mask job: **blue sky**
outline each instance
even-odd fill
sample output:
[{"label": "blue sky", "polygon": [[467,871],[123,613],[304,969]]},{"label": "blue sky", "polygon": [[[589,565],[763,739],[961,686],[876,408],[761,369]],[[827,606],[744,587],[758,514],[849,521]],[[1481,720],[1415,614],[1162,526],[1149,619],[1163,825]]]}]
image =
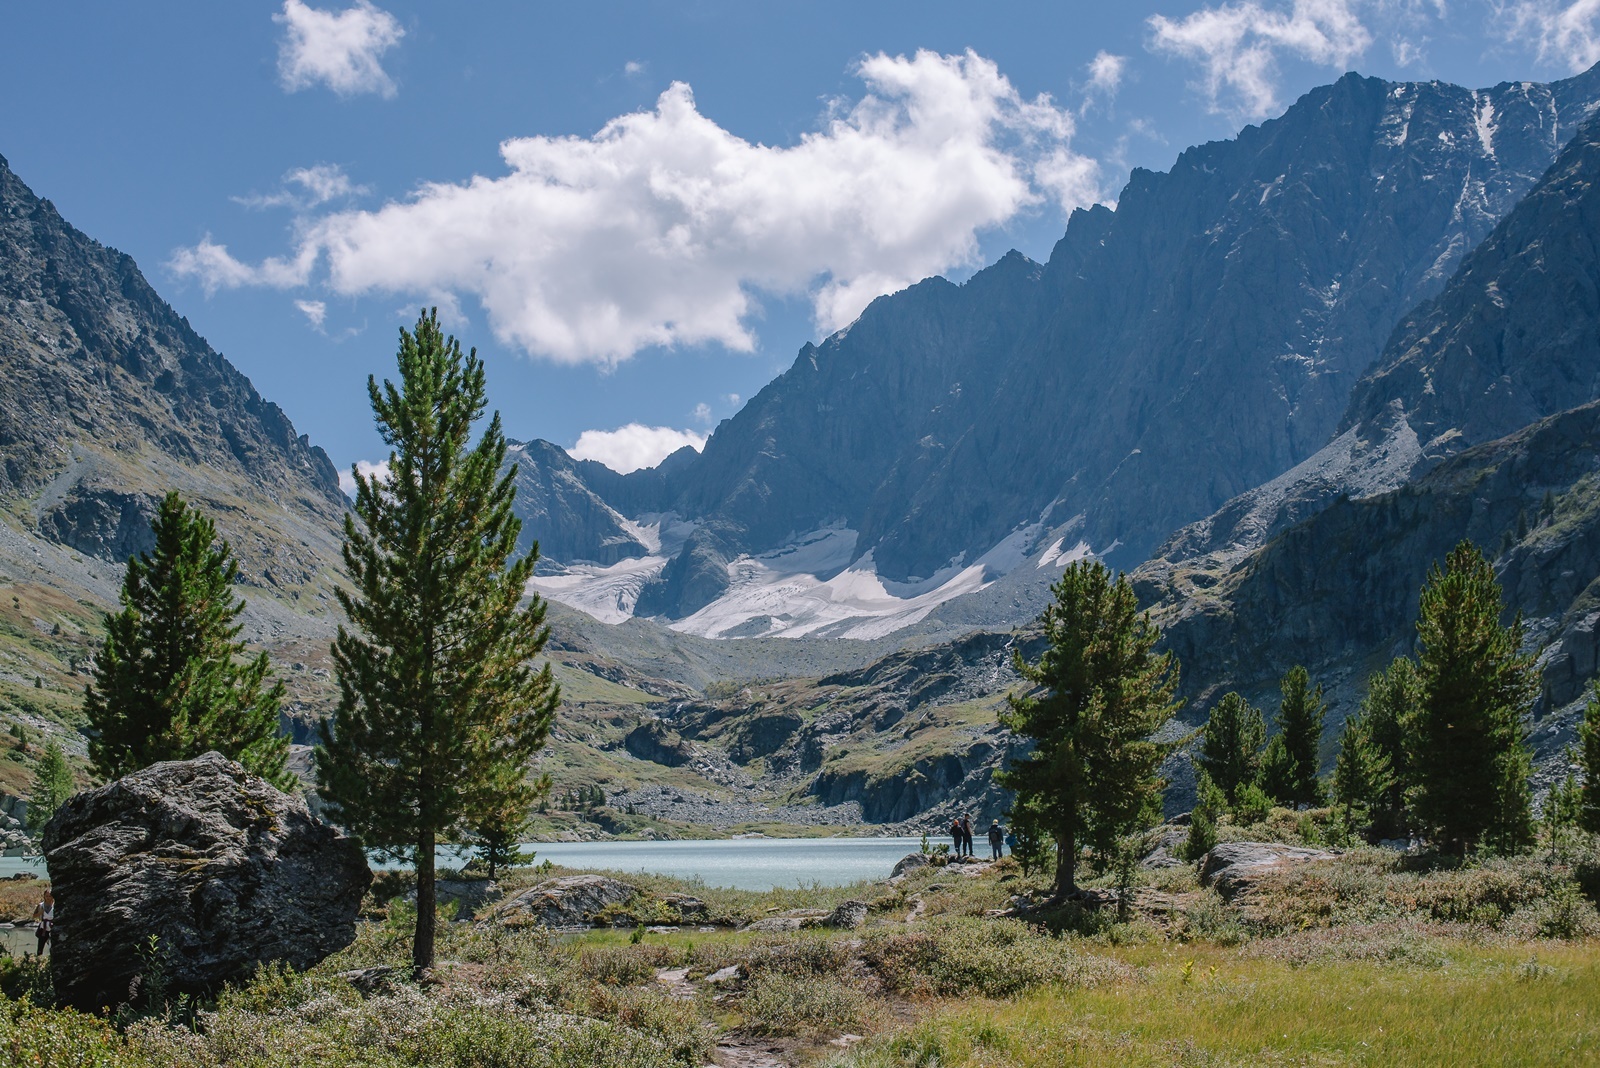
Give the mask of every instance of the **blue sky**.
[{"label": "blue sky", "polygon": [[382,458],[362,388],[368,373],[391,374],[397,329],[424,303],[442,305],[454,331],[488,358],[491,398],[513,437],[542,437],[627,468],[708,432],[793,360],[797,348],[848,322],[870,298],[935,272],[959,279],[1013,247],[1044,260],[1074,205],[1113,200],[1133,165],[1165,170],[1184,146],[1232,135],[1348,69],[1399,80],[1438,78],[1475,86],[1563,77],[1600,59],[1600,0],[1260,0],[1224,3],[910,3],[448,4],[281,0],[276,3],[73,3],[10,5],[0,82],[0,151],[24,180],[88,234],[133,255],[159,291],[341,465]]}]

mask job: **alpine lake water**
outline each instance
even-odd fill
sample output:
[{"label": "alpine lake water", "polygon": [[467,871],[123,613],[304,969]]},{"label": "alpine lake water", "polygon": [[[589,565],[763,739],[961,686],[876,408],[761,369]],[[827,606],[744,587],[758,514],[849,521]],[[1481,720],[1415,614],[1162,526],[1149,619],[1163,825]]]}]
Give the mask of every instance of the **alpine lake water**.
[{"label": "alpine lake water", "polygon": [[[781,887],[834,886],[887,878],[896,862],[921,847],[919,837],[761,838],[710,840],[634,841],[528,843],[525,848],[535,853],[535,864],[546,860],[561,867],[628,874],[642,872],[696,880],[707,886],[762,891]],[[0,928],[0,946],[14,955],[33,951],[36,939],[32,928]],[[0,858],[0,880],[22,871],[45,876],[42,858]],[[462,862],[459,852],[443,848],[437,858],[441,866],[457,866]],[[373,860],[373,868],[394,868],[402,865]]]}]

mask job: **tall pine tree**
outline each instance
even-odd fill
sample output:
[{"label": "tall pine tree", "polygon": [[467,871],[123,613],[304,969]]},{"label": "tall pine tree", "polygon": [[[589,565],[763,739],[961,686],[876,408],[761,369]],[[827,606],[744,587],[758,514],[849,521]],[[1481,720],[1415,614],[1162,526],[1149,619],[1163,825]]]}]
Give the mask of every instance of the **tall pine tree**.
[{"label": "tall pine tree", "polygon": [[1255,782],[1259,773],[1266,733],[1265,722],[1261,712],[1236,693],[1230,691],[1213,709],[1203,729],[1197,764],[1223,792],[1230,807],[1238,802],[1240,789]]},{"label": "tall pine tree", "polygon": [[1324,792],[1318,776],[1320,747],[1326,710],[1322,686],[1311,687],[1308,671],[1303,666],[1294,666],[1281,681],[1282,701],[1277,721],[1278,729],[1263,758],[1263,789],[1274,800],[1287,805],[1318,805],[1324,800]]},{"label": "tall pine tree", "polygon": [[372,846],[409,858],[416,867],[418,917],[411,958],[417,971],[432,967],[435,951],[435,848],[443,840],[460,840],[483,815],[534,804],[541,786],[526,774],[529,762],[548,736],[560,695],[549,668],[531,664],[548,639],[544,603],[537,596],[520,605],[537,559],[537,548],[513,560],[521,523],[512,512],[515,468],[502,471],[507,444],[496,412],[474,446],[471,431],[484,412],[486,395],[483,362],[441,332],[435,310],[421,316],[413,332],[401,330],[397,385],[369,378],[369,396],[380,432],[391,449],[388,479],[356,473],[355,516],[346,519],[344,558],[356,590],[338,594],[352,626],[341,629],[332,649],[342,696],[333,722],[324,726],[316,758],[321,791],[335,817]]},{"label": "tall pine tree", "polygon": [[996,780],[1016,794],[1011,821],[1019,839],[1054,843],[1058,899],[1076,894],[1075,869],[1080,847],[1088,845],[1103,857],[1111,857],[1121,836],[1138,829],[1158,811],[1161,783],[1155,771],[1171,747],[1151,738],[1176,710],[1177,665],[1173,655],[1152,652],[1160,634],[1147,615],[1139,613],[1132,585],[1097,561],[1080,561],[1070,565],[1052,589],[1055,599],[1040,618],[1048,645],[1036,664],[1015,656],[1015,669],[1034,687],[1030,693],[1010,695],[1000,721],[1018,735],[1036,742],[1031,754],[1012,763]]},{"label": "tall pine tree", "polygon": [[74,780],[58,742],[53,739],[48,742],[35,770],[35,785],[29,800],[26,814],[30,831],[39,832],[60,807],[74,793]]},{"label": "tall pine tree", "polygon": [[1592,684],[1591,694],[1578,729],[1578,745],[1577,754],[1581,777],[1578,823],[1583,830],[1600,835],[1600,678]]},{"label": "tall pine tree", "polygon": [[171,492],[164,498],[152,523],[155,547],[128,561],[118,614],[106,616],[107,635],[85,695],[85,710],[92,732],[88,751],[96,774],[111,780],[159,761],[192,758],[214,749],[284,789],[294,789],[297,781],[286,769],[289,740],[279,732],[279,709],[284,691],[282,682],[267,686],[270,664],[265,652],[247,661],[238,618],[246,606],[232,594],[238,566],[228,543],[218,540],[213,522]]},{"label": "tall pine tree", "polygon": [[1530,709],[1539,685],[1531,654],[1522,652],[1523,630],[1520,614],[1509,626],[1501,626],[1502,598],[1490,564],[1476,547],[1465,540],[1450,553],[1442,570],[1435,564],[1422,594],[1417,628],[1422,650],[1417,668],[1421,697],[1407,726],[1406,760],[1412,810],[1436,847],[1459,854],[1484,844],[1505,853],[1526,847],[1533,837],[1528,783],[1532,762],[1521,717]]}]

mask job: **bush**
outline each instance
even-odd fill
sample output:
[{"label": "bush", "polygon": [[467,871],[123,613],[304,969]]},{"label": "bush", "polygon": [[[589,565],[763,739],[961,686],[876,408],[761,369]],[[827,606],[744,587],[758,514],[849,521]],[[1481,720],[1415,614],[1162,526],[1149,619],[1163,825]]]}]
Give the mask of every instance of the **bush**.
[{"label": "bush", "polygon": [[1126,975],[1126,969],[1116,962],[1080,953],[1067,943],[1016,920],[979,920],[950,918],[928,923],[922,930],[876,934],[865,940],[861,955],[875,968],[888,989],[899,993],[955,996],[972,993],[1004,998],[1051,982],[1086,987]]},{"label": "bush", "polygon": [[49,959],[26,955],[21,958],[12,958],[0,949],[0,995],[12,1000],[28,1000],[38,1006],[54,1006],[55,999]]},{"label": "bush", "polygon": [[774,971],[757,974],[739,1004],[748,1028],[755,1033],[769,1035],[788,1035],[859,1030],[864,1026],[866,998],[858,989],[838,979],[816,977],[800,978]]},{"label": "bush", "polygon": [[157,1064],[128,1049],[120,1036],[104,1021],[72,1010],[55,1010],[39,1007],[28,1001],[0,1000],[0,1064],[39,1066],[43,1068],[147,1068]]},{"label": "bush", "polygon": [[578,965],[582,974],[602,984],[612,986],[633,986],[653,981],[656,967],[632,947],[624,947],[604,947],[584,950],[579,956]]}]

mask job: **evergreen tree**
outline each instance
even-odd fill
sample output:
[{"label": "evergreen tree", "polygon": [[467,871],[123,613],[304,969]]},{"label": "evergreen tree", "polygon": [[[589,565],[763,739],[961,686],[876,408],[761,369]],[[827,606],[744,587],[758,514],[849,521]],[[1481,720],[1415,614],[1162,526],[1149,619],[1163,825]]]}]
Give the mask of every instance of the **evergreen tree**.
[{"label": "evergreen tree", "polygon": [[1012,813],[1013,828],[1021,840],[1049,841],[1054,844],[1057,898],[1076,894],[1075,867],[1080,847],[1087,844],[1102,856],[1112,856],[1118,837],[1136,830],[1158,813],[1161,784],[1155,772],[1170,748],[1150,738],[1176,711],[1177,666],[1171,653],[1152,652],[1160,633],[1146,614],[1139,613],[1131,583],[1096,561],[1080,561],[1070,565],[1052,589],[1055,599],[1040,618],[1048,645],[1036,664],[1015,655],[1015,668],[1033,687],[1032,693],[1010,695],[1000,721],[1013,732],[1036,743],[1031,755],[1014,761],[996,780],[1017,794]]},{"label": "evergreen tree", "polygon": [[1576,755],[1581,777],[1579,807],[1577,821],[1579,826],[1588,833],[1600,834],[1600,678],[1592,684],[1591,695],[1578,728],[1579,743]]},{"label": "evergreen tree", "polygon": [[214,749],[283,789],[296,789],[296,780],[286,769],[289,740],[279,732],[279,708],[285,690],[281,682],[267,687],[270,664],[265,652],[243,662],[242,625],[236,621],[246,605],[232,596],[238,565],[227,542],[218,540],[213,523],[172,492],[165,497],[152,524],[155,547],[128,562],[121,597],[122,611],[106,617],[107,636],[85,695],[85,710],[92,732],[88,753],[96,774],[112,780],[159,761],[189,759]]},{"label": "evergreen tree", "polygon": [[1395,658],[1388,668],[1371,676],[1367,693],[1357,713],[1361,724],[1360,740],[1367,749],[1364,758],[1371,763],[1372,781],[1376,791],[1367,800],[1372,833],[1378,837],[1394,837],[1405,829],[1406,790],[1409,774],[1406,759],[1406,729],[1421,701],[1421,686],[1415,663],[1408,658]]},{"label": "evergreen tree", "polygon": [[1277,722],[1278,730],[1262,759],[1262,787],[1273,800],[1289,806],[1321,804],[1325,796],[1318,774],[1320,746],[1326,709],[1321,686],[1311,687],[1308,673],[1304,667],[1295,666],[1281,680],[1282,701]]},{"label": "evergreen tree", "polygon": [[388,479],[356,473],[355,515],[346,518],[344,557],[355,591],[337,594],[352,626],[341,629],[332,648],[341,694],[336,717],[324,727],[316,758],[321,791],[335,817],[369,844],[409,859],[416,865],[418,915],[411,959],[418,972],[432,966],[435,950],[436,844],[466,834],[472,823],[507,808],[529,809],[541,789],[525,770],[548,736],[560,695],[548,665],[535,670],[531,662],[548,640],[543,600],[535,596],[519,607],[537,560],[537,545],[522,559],[512,560],[521,526],[513,510],[515,468],[502,471],[507,445],[496,413],[475,446],[469,445],[472,428],[486,409],[483,363],[441,332],[435,310],[420,317],[414,332],[402,331],[398,358],[399,386],[369,378],[369,397],[381,435],[391,448]]},{"label": "evergreen tree", "polygon": [[1333,800],[1344,809],[1346,825],[1371,822],[1375,811],[1379,810],[1394,782],[1394,777],[1389,761],[1374,741],[1368,724],[1369,713],[1359,712],[1346,719],[1342,729],[1332,779]]},{"label": "evergreen tree", "polygon": [[35,785],[28,803],[27,813],[28,827],[37,834],[66,800],[71,797],[75,790],[74,780],[58,742],[53,739],[48,742],[35,770]]},{"label": "evergreen tree", "polygon": [[[476,859],[486,866],[489,880],[495,881],[499,867],[530,863],[535,855],[520,848],[521,841],[531,822],[525,794],[517,780],[521,777],[521,770],[508,764],[500,766],[499,773],[512,781],[502,782],[484,808],[476,812],[470,820],[470,836]],[[548,790],[548,778],[541,778],[537,783],[541,799]]]},{"label": "evergreen tree", "polygon": [[1237,693],[1229,692],[1213,709],[1203,729],[1197,764],[1224,794],[1230,807],[1238,802],[1240,788],[1257,781],[1266,733],[1265,721],[1261,713]]},{"label": "evergreen tree", "polygon": [[1406,760],[1412,810],[1437,847],[1459,854],[1485,843],[1504,853],[1527,846],[1532,834],[1528,781],[1532,763],[1521,719],[1539,692],[1532,654],[1522,653],[1523,629],[1520,614],[1509,627],[1500,625],[1503,599],[1491,567],[1475,546],[1465,540],[1449,554],[1444,569],[1434,566],[1421,596],[1418,632],[1422,649],[1418,669],[1420,700],[1407,724]]}]

